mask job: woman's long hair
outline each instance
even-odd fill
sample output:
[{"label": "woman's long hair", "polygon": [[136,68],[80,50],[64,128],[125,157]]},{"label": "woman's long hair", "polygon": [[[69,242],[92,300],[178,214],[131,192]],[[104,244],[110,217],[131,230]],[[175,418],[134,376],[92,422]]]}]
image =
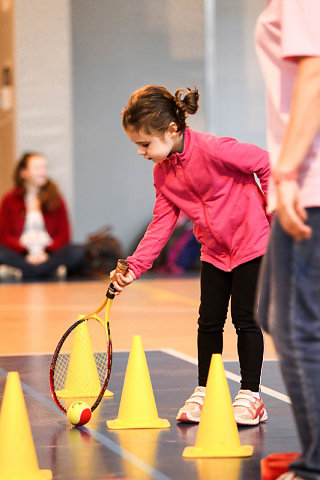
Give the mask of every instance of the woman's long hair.
[{"label": "woman's long hair", "polygon": [[[47,183],[42,187],[40,188],[38,196],[40,202],[41,210],[46,211],[51,211],[56,209],[60,204],[61,200],[59,191],[57,186],[52,180],[48,179]],[[14,172],[14,182],[16,187],[26,192],[25,180],[22,178],[21,173],[23,169],[27,168],[28,162],[31,157],[36,156],[42,156],[42,154],[38,152],[26,152],[20,158]]]}]

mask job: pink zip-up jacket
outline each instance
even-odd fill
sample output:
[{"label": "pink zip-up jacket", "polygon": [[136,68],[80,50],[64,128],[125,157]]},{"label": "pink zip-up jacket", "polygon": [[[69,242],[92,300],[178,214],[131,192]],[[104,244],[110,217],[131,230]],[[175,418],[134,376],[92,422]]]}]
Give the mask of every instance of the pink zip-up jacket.
[{"label": "pink zip-up jacket", "polygon": [[[265,206],[265,200],[270,172],[268,152],[252,144],[239,142],[233,138],[219,137],[187,128],[184,135],[184,152],[172,155],[154,167],[154,184],[156,192],[156,200],[153,213],[153,219],[133,255],[127,258],[131,270],[137,278],[149,269],[170,237],[181,211],[185,213],[194,223],[194,233],[201,246],[201,260],[207,262],[224,271],[231,271],[239,265],[265,254],[269,236],[270,226]],[[254,173],[259,177],[261,190],[255,181]]]}]

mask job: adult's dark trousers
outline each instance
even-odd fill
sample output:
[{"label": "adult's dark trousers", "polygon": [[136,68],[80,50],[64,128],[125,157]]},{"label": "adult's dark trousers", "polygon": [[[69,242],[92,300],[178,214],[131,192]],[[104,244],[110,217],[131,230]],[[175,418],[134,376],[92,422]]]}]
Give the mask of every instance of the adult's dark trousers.
[{"label": "adult's dark trousers", "polygon": [[291,463],[289,468],[300,478],[311,480],[320,480],[320,382],[319,378],[320,366],[320,207],[307,208],[307,223],[312,229],[311,238],[298,241],[284,231],[276,214],[273,220],[271,234],[261,273],[261,294],[258,309],[258,319],[265,330],[271,334],[278,356],[282,374],[292,405],[292,409],[301,445],[301,455]]},{"label": "adult's dark trousers", "polygon": [[83,248],[80,246],[70,244],[60,250],[49,255],[48,260],[38,265],[34,265],[27,262],[24,256],[17,253],[3,246],[0,246],[0,264],[5,264],[20,269],[25,279],[38,279],[50,277],[60,265],[65,265],[69,271],[81,265],[84,255]]},{"label": "adult's dark trousers", "polygon": [[241,388],[253,391],[259,391],[261,373],[263,358],[264,344],[262,331],[255,318],[257,285],[262,256],[240,265],[230,272],[223,271],[206,262],[202,262],[201,271],[201,302],[199,310],[198,329],[198,379],[200,387],[206,385],[212,354],[222,354],[223,348],[223,333],[229,305],[231,298],[231,312],[232,322],[235,328],[237,336],[237,345],[241,376]]}]

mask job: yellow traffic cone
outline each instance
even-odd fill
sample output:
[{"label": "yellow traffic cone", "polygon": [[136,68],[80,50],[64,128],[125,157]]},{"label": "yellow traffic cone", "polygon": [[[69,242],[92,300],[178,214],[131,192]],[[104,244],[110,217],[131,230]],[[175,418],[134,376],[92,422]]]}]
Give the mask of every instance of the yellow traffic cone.
[{"label": "yellow traffic cone", "polygon": [[[57,391],[57,397],[63,399],[72,398],[85,398],[98,397],[101,387],[93,350],[88,329],[87,322],[82,322],[76,327],[70,357],[66,380],[64,389]],[[114,394],[107,389],[103,397],[112,397]],[[85,316],[79,315],[79,320]]]},{"label": "yellow traffic cone", "polygon": [[27,412],[18,373],[16,372],[9,372],[6,382],[0,416],[0,480],[45,480],[53,478],[51,470],[39,470],[38,463]]},{"label": "yellow traffic cone", "polygon": [[186,447],[183,452],[183,458],[222,457],[247,457],[252,455],[253,451],[253,446],[241,446],[238,430],[234,415],[231,398],[223,366],[221,354],[213,354],[211,361],[207,383],[206,392],[196,440],[196,446],[192,447]]},{"label": "yellow traffic cone", "polygon": [[156,405],[148,368],[147,363],[140,336],[136,335],[133,339],[125,376],[119,410],[117,419],[107,421],[107,426],[110,430],[119,429],[146,428],[170,428],[170,424],[167,419],[159,419]]}]

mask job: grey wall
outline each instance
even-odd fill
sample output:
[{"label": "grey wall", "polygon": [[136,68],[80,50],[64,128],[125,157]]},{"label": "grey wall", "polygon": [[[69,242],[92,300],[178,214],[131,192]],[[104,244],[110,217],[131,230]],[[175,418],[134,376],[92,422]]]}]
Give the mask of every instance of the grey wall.
[{"label": "grey wall", "polygon": [[[203,83],[203,43],[201,2],[190,0],[177,1],[153,0],[120,0],[116,1],[110,0],[74,0],[72,5],[73,73],[74,97],[75,188],[75,216],[76,234],[79,238],[106,223],[110,223],[127,248],[151,216],[154,199],[152,173],[153,165],[136,155],[136,146],[130,144],[121,127],[121,111],[133,91],[146,84],[153,83],[166,86],[172,92],[181,87],[197,85],[201,91]],[[201,109],[192,122],[198,128],[203,128],[203,115]],[[180,16],[183,10],[187,21],[187,31],[181,28]],[[194,10],[195,2],[201,8]]]},{"label": "grey wall", "polygon": [[257,60],[254,47],[254,32],[256,20],[266,4],[265,0],[217,0],[216,5],[216,95],[217,135],[234,137],[241,141],[255,143],[266,149],[265,132],[265,103],[263,78]]},{"label": "grey wall", "polygon": [[58,182],[68,204],[71,216],[73,211],[73,147],[72,143],[71,66],[70,9],[69,0],[15,0],[15,49],[16,71],[16,151],[18,157],[25,151],[40,151],[48,158],[50,175]]},{"label": "grey wall", "polygon": [[[152,165],[136,155],[136,147],[130,143],[121,128],[121,112],[133,90],[149,83],[163,85],[173,92],[180,87],[197,85],[200,91],[200,111],[188,121],[191,127],[205,131],[204,110],[205,105],[203,0],[73,0],[71,4],[73,63],[74,188],[74,212],[75,238],[82,241],[86,234],[105,224],[113,225],[115,234],[121,238],[127,250],[151,216],[154,199],[152,176]],[[214,103],[216,134],[232,136],[242,141],[252,141],[264,147],[264,110],[263,85],[253,47],[253,32],[256,19],[265,4],[265,0],[216,0],[216,46]]]}]

